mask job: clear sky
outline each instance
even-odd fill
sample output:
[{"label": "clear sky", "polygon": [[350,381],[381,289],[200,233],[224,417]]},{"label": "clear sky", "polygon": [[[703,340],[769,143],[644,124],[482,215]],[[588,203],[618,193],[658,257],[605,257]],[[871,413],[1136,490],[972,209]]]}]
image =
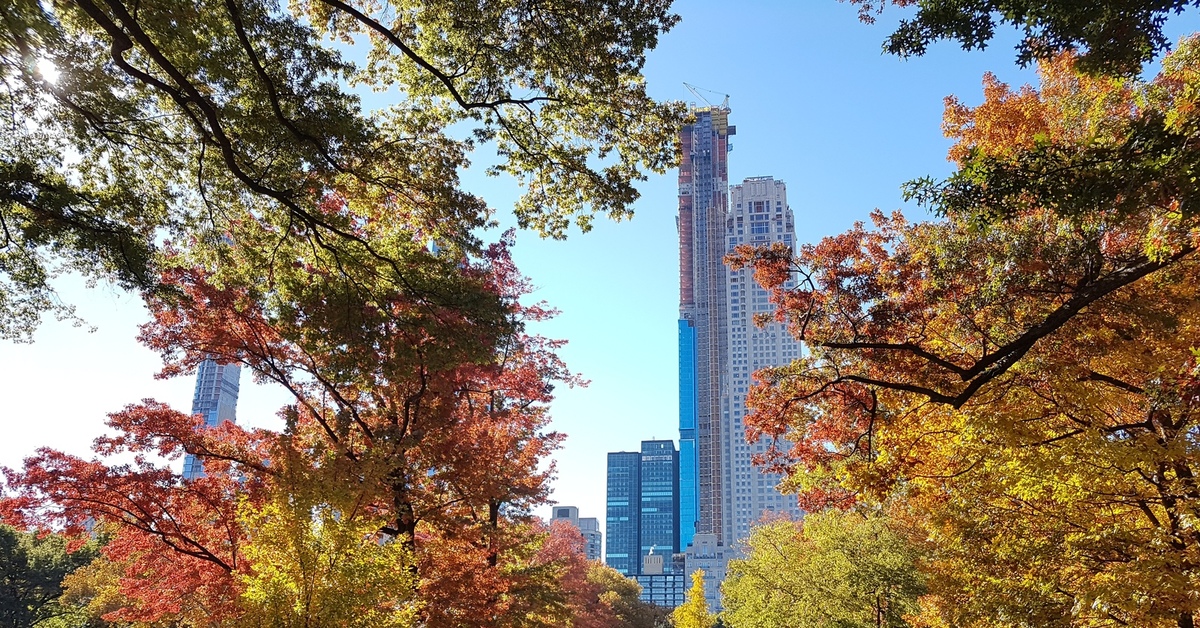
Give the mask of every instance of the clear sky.
[{"label": "clear sky", "polygon": [[[1033,72],[1015,66],[1014,37],[1006,33],[984,52],[963,53],[956,44],[936,44],[925,57],[905,61],[880,54],[880,45],[900,11],[890,9],[873,27],[857,22],[855,7],[832,0],[739,1],[678,0],[674,9],[684,18],[651,53],[645,70],[651,93],[660,99],[695,100],[682,84],[686,82],[730,95],[731,123],[738,127],[729,161],[731,184],[751,176],[773,176],[786,182],[800,242],[813,242],[846,229],[877,207],[888,211],[901,207],[900,183],[923,175],[945,176],[950,170],[940,126],[944,97],[953,93],[972,105],[981,99],[981,76],[989,70],[1014,86],[1034,80]],[[514,258],[538,288],[533,297],[561,309],[562,314],[536,331],[571,342],[560,352],[570,367],[592,381],[587,388],[560,391],[553,408],[554,428],[569,436],[556,458],[555,502],[578,506],[581,516],[604,519],[606,451],[637,450],[641,439],[677,439],[677,365],[678,267],[675,172],[643,183],[634,219],[618,224],[598,220],[591,234],[572,233],[566,242],[540,240],[533,233],[519,233]],[[0,441],[0,466],[15,466],[38,446],[49,446],[86,456],[91,440],[104,430],[104,415],[143,398],[155,398],[187,412],[190,408],[193,378],[157,381],[158,357],[136,343],[136,326],[147,318],[137,299],[103,286],[88,289],[70,276],[61,282],[66,300],[75,303],[95,333],[51,320],[43,324],[31,346],[0,342],[0,406],[5,428]],[[275,411],[288,400],[283,391],[255,385],[243,374],[238,423],[275,427]],[[465,185],[495,207],[502,219],[518,193],[510,181],[480,177],[476,168],[464,174]],[[1200,30],[1200,11],[1170,21],[1169,36]]]}]

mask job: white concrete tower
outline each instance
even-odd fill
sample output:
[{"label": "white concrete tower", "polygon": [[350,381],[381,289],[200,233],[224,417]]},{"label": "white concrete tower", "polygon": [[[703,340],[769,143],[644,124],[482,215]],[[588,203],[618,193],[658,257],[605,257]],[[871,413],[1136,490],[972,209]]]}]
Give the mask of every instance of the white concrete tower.
[{"label": "white concrete tower", "polygon": [[[785,365],[800,356],[800,343],[789,334],[781,323],[772,322],[761,329],[754,324],[754,314],[774,312],[767,293],[754,281],[752,269],[747,268],[737,271],[727,270],[728,331],[726,339],[729,365],[723,412],[725,424],[721,458],[724,462],[722,476],[725,519],[724,539],[746,539],[752,526],[767,512],[801,516],[794,495],[782,495],[776,489],[781,475],[763,473],[750,462],[753,455],[765,451],[767,442],[747,443],[745,436],[746,395],[752,384],[752,374],[759,368]],[[746,178],[743,183],[731,186],[725,233],[726,252],[741,244],[763,245],[779,242],[795,248],[794,216],[788,204],[785,183],[766,176]]]}]

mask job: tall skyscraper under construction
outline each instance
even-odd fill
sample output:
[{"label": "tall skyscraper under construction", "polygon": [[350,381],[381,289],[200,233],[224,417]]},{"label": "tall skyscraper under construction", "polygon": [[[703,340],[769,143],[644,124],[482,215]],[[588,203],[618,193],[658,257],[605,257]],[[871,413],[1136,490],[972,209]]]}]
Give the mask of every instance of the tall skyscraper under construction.
[{"label": "tall skyscraper under construction", "polygon": [[727,362],[727,297],[725,285],[724,238],[727,209],[729,137],[737,131],[728,124],[729,107],[722,105],[694,109],[694,122],[683,127],[680,136],[682,152],[678,183],[679,189],[678,229],[680,245],[680,316],[678,326],[680,358],[680,384],[681,544],[690,545],[696,532],[720,533],[724,526],[724,489],[721,480],[724,435],[721,382]]},{"label": "tall skyscraper under construction", "polygon": [[[235,364],[222,365],[211,359],[205,359],[198,367],[191,413],[203,415],[206,427],[214,427],[225,421],[235,421],[236,405],[239,393],[240,381],[240,366]],[[183,476],[186,480],[204,476],[203,461],[190,454],[185,457]]]},{"label": "tall skyscraper under construction", "polygon": [[730,271],[723,263],[724,256],[739,244],[769,244],[777,241],[795,247],[795,221],[787,201],[785,184],[770,177],[753,177],[730,189],[728,182],[729,137],[737,131],[728,123],[729,109],[725,104],[694,109],[694,122],[681,129],[681,162],[679,176],[680,312],[679,328],[680,382],[681,543],[686,548],[697,534],[711,535],[726,549],[748,535],[750,526],[767,511],[800,515],[793,496],[780,495],[776,488],[780,477],[763,474],[750,463],[754,453],[762,452],[767,444],[745,442],[745,400],[754,370],[785,364],[799,356],[799,345],[778,322],[761,329],[755,326],[752,315],[771,311],[767,293],[754,282],[751,270]]}]

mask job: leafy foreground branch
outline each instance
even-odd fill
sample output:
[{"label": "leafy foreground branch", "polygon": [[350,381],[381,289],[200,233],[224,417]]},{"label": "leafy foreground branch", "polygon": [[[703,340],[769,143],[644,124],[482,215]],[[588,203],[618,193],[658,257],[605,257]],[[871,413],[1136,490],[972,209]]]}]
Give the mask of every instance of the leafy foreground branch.
[{"label": "leafy foreground branch", "polygon": [[915,181],[909,191],[943,215],[938,221],[913,225],[897,213],[799,250],[743,248],[731,257],[733,265],[754,264],[760,281],[772,289],[778,316],[811,351],[787,367],[764,370],[750,398],[749,437],[772,436],[779,445],[761,461],[790,473],[788,483],[812,509],[864,500],[893,504],[896,517],[912,519],[928,557],[929,591],[922,618],[931,626],[1192,626],[1200,609],[1200,538],[1193,523],[1199,511],[1200,364],[1195,348],[1200,332],[1200,227],[1194,165],[1200,162],[1200,48],[1192,38],[1164,60],[1162,73],[1149,83],[1078,73],[1070,55],[1041,65],[1041,89],[1012,90],[988,76],[984,103],[973,109],[949,98],[945,128],[959,142],[951,151],[960,168],[947,182]]},{"label": "leafy foreground branch", "polygon": [[1106,2],[1080,2],[1068,0],[848,0],[858,6],[860,19],[868,24],[889,3],[898,7],[916,6],[916,14],[910,19],[902,20],[896,31],[885,40],[883,47],[886,52],[904,57],[923,55],[930,44],[943,40],[954,40],[967,50],[985,48],[994,37],[998,26],[1012,26],[1024,36],[1017,47],[1018,61],[1024,66],[1034,61],[1047,60],[1063,52],[1077,49],[1084,53],[1080,60],[1080,68],[1093,73],[1135,75],[1148,62],[1170,47],[1162,31],[1163,24],[1169,16],[1200,5],[1196,0],[1110,0]]},{"label": "leafy foreground branch", "polygon": [[[596,213],[618,219],[630,217],[637,182],[672,165],[680,103],[658,104],[647,96],[641,73],[645,54],[676,21],[667,0],[611,1],[558,0],[540,3],[442,1],[392,4],[334,0],[279,3],[262,0],[138,1],[110,0],[14,1],[0,21],[0,337],[27,340],[44,312],[72,315],[49,284],[55,273],[72,271],[161,297],[173,287],[158,280],[164,236],[211,267],[224,264],[222,242],[242,241],[241,224],[259,222],[271,235],[255,245],[271,252],[291,239],[330,253],[328,271],[345,272],[349,257],[375,256],[389,280],[409,289],[410,270],[380,239],[407,237],[457,253],[478,249],[477,230],[491,219],[485,202],[460,187],[458,175],[473,150],[487,142],[499,152],[492,172],[512,174],[526,189],[515,210],[522,226],[563,238],[572,222],[586,232]],[[366,111],[351,85],[393,95],[378,111]],[[346,211],[329,212],[323,205],[331,196],[341,200]],[[275,254],[258,262],[289,265],[295,260]]]}]

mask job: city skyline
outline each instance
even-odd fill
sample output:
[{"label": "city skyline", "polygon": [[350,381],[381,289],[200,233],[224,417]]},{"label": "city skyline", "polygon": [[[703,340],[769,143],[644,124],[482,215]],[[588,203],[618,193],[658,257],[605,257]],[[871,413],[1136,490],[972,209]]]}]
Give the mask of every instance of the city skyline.
[{"label": "city skyline", "polygon": [[1045,1],[1015,12],[972,3],[896,0],[477,3],[273,5],[231,0],[184,6],[25,2],[4,26],[10,125],[0,276],[0,392],[10,427],[0,445],[13,622],[392,626],[689,624],[689,628],[784,628],[832,621],[937,626],[1113,625],[1194,628],[1200,615],[1196,478],[1200,470],[1200,217],[1190,185],[1200,153],[1200,0],[1175,6]]}]

